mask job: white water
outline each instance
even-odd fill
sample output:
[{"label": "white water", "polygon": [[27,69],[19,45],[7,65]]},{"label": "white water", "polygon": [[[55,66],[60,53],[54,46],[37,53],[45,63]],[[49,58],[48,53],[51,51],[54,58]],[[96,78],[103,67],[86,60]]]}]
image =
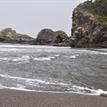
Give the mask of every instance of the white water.
[{"label": "white water", "polygon": [[49,61],[55,58],[56,57],[37,57],[39,58],[34,58],[34,60],[39,61]]},{"label": "white water", "polygon": [[24,56],[16,57],[0,57],[0,61],[11,62],[17,62],[22,63],[27,62],[25,63],[30,62],[30,60],[43,61],[49,61],[55,58],[54,56],[52,57],[53,56],[45,57],[31,57],[27,55],[22,55]]},{"label": "white water", "polygon": [[[86,85],[87,86],[82,86],[78,84],[72,84],[72,77],[67,81],[71,81],[71,83],[66,83],[66,81],[62,81],[65,76],[73,76],[77,78],[77,79],[82,78],[84,79],[82,76],[86,75],[85,79],[86,79],[85,83],[87,83],[87,79],[89,75],[93,76],[92,80],[96,78],[93,77],[97,76],[100,77],[100,75],[105,77],[106,73],[104,70],[105,70],[106,60],[107,53],[106,52],[102,52],[94,51],[83,49],[72,49],[68,47],[60,47],[44,46],[40,46],[20,45],[13,45],[7,44],[9,45],[0,45],[0,78],[1,80],[0,85],[1,83],[0,88],[4,88],[21,90],[28,91],[38,91],[34,88],[30,89],[27,85],[29,86],[36,87],[40,86],[46,88],[51,88],[48,92],[60,93],[62,92],[71,93],[75,93],[91,95],[96,95],[107,94],[107,92],[102,89],[89,88],[87,84]],[[7,86],[1,82],[3,81],[11,81],[15,84],[11,85],[9,84],[12,82],[9,82],[8,86]],[[29,74],[33,74],[29,78],[23,78],[23,75],[26,75],[28,72],[27,76],[29,77]],[[52,91],[52,87],[58,87],[58,90]],[[44,75],[45,79],[39,79],[38,80],[39,76],[43,77]],[[36,79],[31,79],[35,74],[38,78],[34,77]],[[47,90],[39,88],[41,89],[39,91],[45,91]],[[91,64],[93,65],[91,66],[92,65],[89,66],[84,63]],[[91,67],[93,71],[91,73],[90,68]],[[54,75],[52,78],[48,76],[52,76],[50,74]],[[5,64],[8,65],[6,69]],[[97,68],[95,70],[93,66]],[[52,80],[48,80],[49,77]],[[99,68],[101,65],[102,69]],[[99,71],[103,70],[101,73]],[[99,72],[97,74],[96,70],[97,71]],[[89,59],[89,63],[87,62]],[[11,72],[13,73],[11,76]],[[84,82],[83,80],[83,84],[85,84]],[[65,89],[64,91],[63,89],[64,87]],[[78,66],[83,65],[80,67]],[[60,80],[61,78],[61,81],[57,81]],[[60,92],[61,87],[62,89]],[[104,61],[102,59],[103,57]],[[94,63],[92,62],[95,61]],[[102,61],[101,63],[99,62]],[[89,70],[88,72],[86,71]],[[19,73],[20,75],[17,74]],[[80,82],[82,81],[77,81]]]},{"label": "white water", "polygon": [[[62,92],[67,93],[75,93],[89,95],[102,95],[103,94],[107,95],[107,91],[105,91],[101,89],[96,89],[98,90],[87,88],[89,87],[83,87],[75,85],[72,85],[69,89],[68,91],[50,91],[38,90],[40,91],[36,90],[32,90],[31,88],[31,90],[26,88],[26,86],[21,84],[16,84],[16,87],[13,87],[9,86],[11,87],[3,86],[1,83],[0,85],[0,89],[11,89],[18,90],[29,91],[33,91],[38,92],[36,91],[40,92],[44,92],[59,93],[64,93]],[[48,80],[48,82],[44,80],[45,81],[38,79],[31,79],[27,78],[17,77],[6,75],[0,74],[0,77],[11,79],[19,80],[24,81],[27,83],[31,85],[35,85],[34,86],[36,85],[33,83],[37,82],[36,86],[37,85],[39,84],[37,83],[48,84],[49,86],[49,84],[53,85],[66,86],[70,86],[70,84],[68,84],[60,82],[49,82]]]}]

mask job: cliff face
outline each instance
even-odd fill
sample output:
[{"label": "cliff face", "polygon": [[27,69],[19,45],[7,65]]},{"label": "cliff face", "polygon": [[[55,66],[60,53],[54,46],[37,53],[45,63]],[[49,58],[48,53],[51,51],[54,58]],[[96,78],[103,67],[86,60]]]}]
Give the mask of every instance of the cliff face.
[{"label": "cliff face", "polygon": [[17,33],[16,31],[10,28],[5,28],[7,29],[2,29],[4,30],[0,31],[0,42],[4,42],[13,43],[30,43],[33,39],[33,38],[27,35]]},{"label": "cliff face", "polygon": [[87,48],[96,47],[106,47],[107,49],[107,20],[105,20],[103,16],[100,16],[96,14],[94,10],[95,10],[96,7],[95,7],[94,3],[93,3],[89,1],[86,2],[82,4],[81,4],[75,8],[73,12],[72,23],[72,31],[71,29],[72,34],[71,38],[72,42],[71,46],[74,47],[82,47],[86,48],[89,47]]}]

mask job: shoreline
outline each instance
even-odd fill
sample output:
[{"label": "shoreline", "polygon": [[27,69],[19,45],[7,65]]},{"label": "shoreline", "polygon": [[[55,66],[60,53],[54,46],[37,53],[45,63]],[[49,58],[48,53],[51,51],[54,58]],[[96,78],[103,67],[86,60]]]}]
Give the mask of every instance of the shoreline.
[{"label": "shoreline", "polygon": [[42,46],[40,47],[45,46],[54,47],[63,48],[61,47],[65,48],[78,49],[84,50],[82,49],[84,49],[92,51],[96,51],[103,52],[107,52],[107,48],[99,48],[101,47],[97,48],[81,48],[68,46],[64,46],[54,45],[38,45],[32,44],[28,44],[14,43],[9,43],[7,42],[3,43],[5,42],[0,42],[0,46],[1,44],[10,45],[14,45],[12,46],[17,45],[26,46],[24,45],[31,46]]},{"label": "shoreline", "polygon": [[0,107],[107,107],[107,99],[106,97],[98,96],[94,96],[84,95],[72,93],[57,93],[35,92],[30,91],[30,92],[14,90],[10,89],[0,89]]},{"label": "shoreline", "polygon": [[92,50],[102,52],[107,52],[107,48],[99,48],[97,49],[97,48]]}]

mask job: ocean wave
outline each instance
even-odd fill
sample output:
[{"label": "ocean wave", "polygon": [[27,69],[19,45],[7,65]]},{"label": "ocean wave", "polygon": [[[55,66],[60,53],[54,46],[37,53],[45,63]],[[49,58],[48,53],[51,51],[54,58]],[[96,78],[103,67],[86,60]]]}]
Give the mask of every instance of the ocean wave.
[{"label": "ocean wave", "polygon": [[5,43],[7,44],[0,44],[0,48],[18,48],[16,47],[21,48],[28,48],[31,47],[29,48],[36,46],[34,45],[29,45],[25,44],[27,45],[23,44],[11,44]]},{"label": "ocean wave", "polygon": [[61,55],[57,54],[53,56],[58,57]]},{"label": "ocean wave", "polygon": [[93,50],[89,49],[91,50],[85,49],[78,49],[67,47],[62,47],[48,46],[43,46],[35,45],[37,46],[33,45],[27,45],[13,44],[15,45],[11,44],[0,44],[0,51],[4,51],[2,52],[6,51],[10,51],[14,52],[21,51],[25,51],[26,50],[27,52],[27,49],[33,49],[34,50],[35,48],[36,52],[58,52],[56,53],[65,52],[65,53],[70,52],[71,54],[76,53],[77,53],[84,54],[82,53],[91,54],[96,54],[107,55],[107,52],[99,51],[96,50],[98,49],[91,49]]},{"label": "ocean wave", "polygon": [[103,55],[107,55],[107,52],[94,51],[89,51],[86,53],[91,54],[93,54],[98,55],[96,54]]},{"label": "ocean wave", "polygon": [[[50,50],[48,49],[52,50],[51,49],[53,50],[54,49],[70,49],[70,47],[61,47],[53,46],[39,45],[29,45],[25,44],[27,45],[23,44],[19,45],[21,44],[0,44],[0,48],[29,48],[42,49],[40,50],[44,51],[46,49]],[[43,49],[44,49],[44,50],[43,50]]]},{"label": "ocean wave", "polygon": [[17,87],[10,87],[12,86],[8,87],[10,86],[5,86],[0,84],[0,89],[9,89],[21,91],[25,91],[36,92],[40,92],[53,93],[73,93],[86,95],[97,96],[107,96],[107,91],[105,91],[101,89],[96,90],[87,88],[88,87],[73,86],[77,88],[75,90],[75,88],[68,91],[59,91],[61,90],[57,91],[53,91],[49,90],[48,91],[44,90],[39,90],[31,89],[27,89],[26,86],[21,85],[17,84]]},{"label": "ocean wave", "polygon": [[39,61],[51,61],[49,60],[56,58],[54,57],[38,57],[34,58],[34,60]]},{"label": "ocean wave", "polygon": [[16,57],[18,56],[14,57],[0,57],[0,61],[10,62],[23,63],[27,63],[31,61],[29,60],[40,61],[49,61],[53,59],[55,59],[55,57],[47,56],[49,57],[34,57],[27,55],[22,55],[24,56],[20,56]]},{"label": "ocean wave", "polygon": [[99,96],[103,94],[107,95],[107,91],[105,91],[101,89],[93,89],[86,87],[79,86],[75,85],[74,85],[70,88],[72,89],[68,89],[73,91],[72,92],[83,94],[88,95],[98,95]]},{"label": "ocean wave", "polygon": [[85,54],[93,54],[98,55],[96,54],[103,55],[107,55],[107,52],[98,51],[94,50],[81,49],[72,49],[73,54],[74,53]]},{"label": "ocean wave", "polygon": [[[17,77],[4,74],[0,74],[0,77],[11,79],[13,79],[25,81],[29,83],[30,84],[34,82],[36,82],[42,84],[53,84],[53,85],[57,84],[57,83],[58,82],[50,82],[45,80],[37,79],[33,79],[20,77]],[[68,85],[65,83],[59,82],[61,83],[58,83],[59,84],[64,85]]]},{"label": "ocean wave", "polygon": [[63,57],[68,58],[75,59],[80,56],[76,54],[75,55],[65,56]]},{"label": "ocean wave", "polygon": [[16,62],[20,63],[23,62],[21,63],[29,62],[30,58],[28,55],[24,55],[20,57],[2,57],[1,56],[0,61],[12,62]]},{"label": "ocean wave", "polygon": [[[98,90],[86,87],[79,86],[74,84],[70,84],[56,81],[55,82],[51,81],[42,80],[38,79],[33,79],[18,77],[11,76],[2,74],[0,74],[0,77],[7,78],[8,78],[8,80],[9,82],[9,79],[13,79],[17,80],[18,83],[18,80],[23,81],[24,81],[25,84],[14,83],[17,85],[15,87],[11,86],[13,87],[9,86],[3,86],[1,83],[0,88],[1,89],[5,88],[12,89],[20,90],[29,91],[36,91],[49,92],[58,93],[56,92],[61,93],[63,92],[68,93],[75,93],[89,95],[98,95],[96,96],[101,95],[107,95],[107,91],[105,91],[101,89],[96,89]],[[39,90],[35,90],[37,89],[35,88],[34,89],[29,87],[28,89],[27,85],[34,86],[32,87],[38,87],[39,85]],[[54,90],[53,88],[57,89],[59,90]],[[48,88],[50,87],[50,89],[46,89]]]},{"label": "ocean wave", "polygon": [[25,87],[24,86],[20,87],[8,87],[1,84],[0,85],[0,89],[9,89],[21,91],[36,91],[34,90],[25,89]]},{"label": "ocean wave", "polygon": [[12,48],[0,48],[0,52],[10,52],[8,51],[15,52],[20,51],[24,51],[26,49],[22,49]]}]

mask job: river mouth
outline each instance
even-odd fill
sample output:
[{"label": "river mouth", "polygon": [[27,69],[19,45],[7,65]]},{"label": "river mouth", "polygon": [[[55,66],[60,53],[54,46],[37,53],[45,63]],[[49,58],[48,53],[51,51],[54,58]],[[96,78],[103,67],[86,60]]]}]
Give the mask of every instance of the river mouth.
[{"label": "river mouth", "polygon": [[22,90],[29,91],[36,91],[57,92],[71,92],[90,95],[100,95],[103,93],[107,94],[106,93],[107,87],[106,81],[107,82],[107,53],[105,52],[101,52],[92,50],[80,49],[73,49],[69,47],[61,47],[43,46],[23,45],[22,45],[1,44],[0,45],[0,87],[2,88],[6,88]]}]

